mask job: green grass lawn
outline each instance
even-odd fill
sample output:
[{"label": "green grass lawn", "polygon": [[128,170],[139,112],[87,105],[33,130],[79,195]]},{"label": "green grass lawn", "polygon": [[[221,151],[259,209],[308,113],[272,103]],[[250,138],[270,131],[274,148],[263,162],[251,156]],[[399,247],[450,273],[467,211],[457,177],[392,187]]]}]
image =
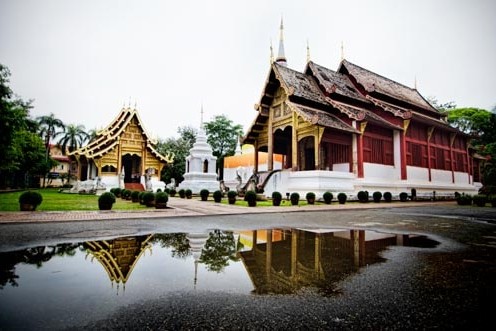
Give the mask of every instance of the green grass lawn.
[{"label": "green grass lawn", "polygon": [[[98,205],[98,196],[92,195],[69,194],[65,193],[59,193],[57,189],[39,189],[38,192],[42,195],[43,199],[42,203],[38,206],[36,210],[43,211],[66,211],[77,210],[82,211],[99,210]],[[18,192],[4,193],[0,193],[0,211],[19,211],[19,197],[22,193],[22,190]],[[138,203],[133,203],[129,200],[124,200],[120,198],[116,198],[116,202],[113,206],[112,210],[135,210],[146,209],[147,207]]]}]

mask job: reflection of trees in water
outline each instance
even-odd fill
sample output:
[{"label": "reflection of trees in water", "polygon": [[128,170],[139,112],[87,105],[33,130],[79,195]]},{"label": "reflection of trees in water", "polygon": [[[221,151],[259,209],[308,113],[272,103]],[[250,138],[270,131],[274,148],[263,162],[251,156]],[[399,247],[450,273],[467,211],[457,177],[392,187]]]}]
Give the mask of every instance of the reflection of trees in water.
[{"label": "reflection of trees in water", "polygon": [[161,247],[166,248],[172,248],[172,257],[175,257],[183,259],[187,258],[191,253],[189,243],[185,233],[170,233],[166,234],[155,234],[154,237],[153,242],[157,242],[160,243]]},{"label": "reflection of trees in water", "polygon": [[2,261],[0,268],[0,290],[7,284],[14,286],[18,286],[17,280],[19,276],[15,274],[16,265],[20,263],[36,265],[37,268],[42,267],[44,263],[49,261],[53,256],[74,256],[78,247],[80,247],[79,243],[75,244],[62,244],[55,246],[40,246],[12,252],[0,253],[0,261]]},{"label": "reflection of trees in water", "polygon": [[230,261],[237,261],[236,252],[236,244],[233,232],[229,232],[217,230],[212,231],[214,232],[210,232],[209,237],[204,246],[199,262],[204,263],[209,271],[222,272],[224,268],[228,266]]}]

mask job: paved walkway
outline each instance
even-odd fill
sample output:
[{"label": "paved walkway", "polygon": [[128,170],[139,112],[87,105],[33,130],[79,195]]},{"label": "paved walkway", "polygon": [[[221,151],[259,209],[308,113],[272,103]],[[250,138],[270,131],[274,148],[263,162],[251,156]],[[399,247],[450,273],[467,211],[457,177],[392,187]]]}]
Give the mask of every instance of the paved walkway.
[{"label": "paved walkway", "polygon": [[338,210],[345,210],[400,207],[427,206],[435,204],[452,205],[457,203],[453,201],[433,202],[410,202],[376,203],[372,202],[366,203],[347,203],[343,205],[334,202],[330,205],[321,204],[300,206],[258,207],[249,207],[216,203],[212,201],[204,202],[197,199],[189,199],[171,198],[168,203],[169,208],[160,210],[152,208],[144,210],[120,211],[52,211],[44,212],[40,211],[30,212],[0,212],[0,223],[52,222],[57,221],[109,220],[116,219],[159,218],[174,217],[216,215],[250,214],[259,213],[269,213]]}]

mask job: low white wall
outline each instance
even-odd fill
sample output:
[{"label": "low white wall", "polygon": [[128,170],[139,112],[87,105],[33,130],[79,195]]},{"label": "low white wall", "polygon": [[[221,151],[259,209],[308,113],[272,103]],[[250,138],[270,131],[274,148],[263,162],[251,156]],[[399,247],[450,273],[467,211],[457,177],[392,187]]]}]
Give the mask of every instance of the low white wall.
[{"label": "low white wall", "polygon": [[393,166],[371,163],[364,163],[364,178],[377,178],[391,180],[397,180],[401,178],[400,169]]},{"label": "low white wall", "polygon": [[426,168],[417,167],[411,166],[407,166],[407,178],[411,181],[427,181],[429,180],[429,176],[428,169]]},{"label": "low white wall", "polygon": [[339,172],[344,172],[349,173],[350,166],[349,163],[343,163],[339,164],[333,164],[332,171]]},{"label": "low white wall", "polygon": [[467,173],[459,172],[454,172],[455,183],[458,184],[469,184],[469,179],[472,180],[468,174]]},{"label": "low white wall", "polygon": [[431,169],[431,178],[432,182],[450,183],[454,182],[452,180],[452,172],[447,170]]},{"label": "low white wall", "polygon": [[349,193],[351,194],[354,190],[354,186],[355,174],[347,172],[327,171],[319,170],[293,172],[288,170],[276,173],[270,178],[265,188],[264,193],[267,197],[271,196],[272,192],[278,191],[285,196],[287,192],[290,193],[296,192],[300,194],[301,199],[305,198],[306,193],[313,192],[316,194],[317,199],[322,198],[323,193],[330,191],[335,197],[339,192]]}]

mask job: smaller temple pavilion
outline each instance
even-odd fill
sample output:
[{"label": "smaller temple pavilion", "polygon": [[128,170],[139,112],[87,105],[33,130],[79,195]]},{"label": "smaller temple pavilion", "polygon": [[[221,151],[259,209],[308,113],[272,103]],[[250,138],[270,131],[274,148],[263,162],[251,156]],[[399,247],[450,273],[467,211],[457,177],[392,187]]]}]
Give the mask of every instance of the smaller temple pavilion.
[{"label": "smaller temple pavilion", "polygon": [[481,186],[477,162],[470,147],[470,136],[449,125],[444,114],[428,103],[415,87],[411,88],[352,63],[343,57],[336,71],[327,68],[311,61],[308,54],[307,64],[303,71],[289,69],[284,52],[282,22],[279,53],[274,62],[271,58],[270,70],[259,101],[255,107],[257,114],[242,143],[254,144],[256,152],[268,152],[268,172],[275,170],[273,155],[283,154],[283,170],[266,175],[264,194],[270,195],[272,191],[305,193],[313,191],[320,197],[326,190],[335,193],[344,192],[353,197],[359,190],[390,192],[394,195],[404,192],[415,192],[422,196],[437,195],[453,196],[455,192],[475,194]]},{"label": "smaller temple pavilion", "polygon": [[83,181],[99,177],[108,189],[114,187],[125,187],[131,189],[142,189],[155,190],[159,188],[164,189],[166,183],[160,182],[160,175],[164,166],[173,161],[172,155],[162,156],[155,148],[156,142],[147,133],[143,125],[136,108],[123,107],[116,118],[105,128],[97,133],[96,137],[85,146],[69,154],[76,159],[79,170],[77,176],[78,180]]}]

